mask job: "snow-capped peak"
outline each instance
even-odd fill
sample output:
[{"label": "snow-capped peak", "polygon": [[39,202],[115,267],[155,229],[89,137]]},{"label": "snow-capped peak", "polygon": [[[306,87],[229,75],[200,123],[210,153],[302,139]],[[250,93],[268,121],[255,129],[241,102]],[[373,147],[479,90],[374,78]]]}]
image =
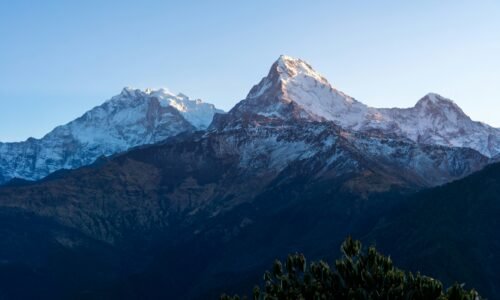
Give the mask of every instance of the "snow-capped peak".
[{"label": "snow-capped peak", "polygon": [[113,99],[118,98],[135,97],[139,92],[140,94],[141,90],[130,87],[126,86],[128,87],[124,87],[119,95],[115,96],[109,100],[107,101],[112,101]]},{"label": "snow-capped peak", "polygon": [[229,124],[242,119],[248,119],[256,115],[266,118],[289,120],[297,118],[316,121],[331,121],[346,129],[365,132],[374,130],[379,133],[407,138],[420,143],[472,148],[490,157],[500,154],[500,130],[472,120],[464,113],[456,103],[435,93],[430,93],[420,99],[414,107],[402,109],[397,108],[389,109],[369,107],[333,88],[327,80],[303,60],[282,55],[272,66],[267,76],[262,79],[259,84],[253,87],[246,98],[238,104],[229,112],[228,117],[217,124],[223,126],[229,119]]},{"label": "snow-capped peak", "polygon": [[416,107],[421,106],[435,105],[442,106],[452,106],[457,108],[461,110],[455,102],[436,93],[429,93],[426,95],[417,102]]},{"label": "snow-capped peak", "polygon": [[352,115],[356,115],[367,109],[364,105],[333,88],[326,79],[303,60],[283,55],[272,65],[267,76],[262,79],[260,83],[252,88],[246,99],[237,105],[230,113],[238,115],[251,113],[270,118],[277,118],[282,119],[297,118],[313,120],[330,120],[339,119],[349,111]]},{"label": "snow-capped peak", "polygon": [[451,100],[434,93],[430,93],[420,99],[412,110],[421,117],[437,119],[446,119],[450,121],[455,124],[459,122],[466,121],[470,121],[470,119],[456,103]]},{"label": "snow-capped peak", "polygon": [[147,89],[143,90],[126,87],[120,93],[103,104],[92,109],[79,118],[67,124],[56,128],[41,139],[33,139],[18,143],[0,143],[0,184],[16,177],[31,180],[39,179],[57,170],[75,168],[93,163],[97,158],[125,151],[133,147],[159,142],[183,132],[204,129],[210,124],[215,113],[222,113],[212,105],[198,99],[193,100],[183,94],[175,95],[167,89]]},{"label": "snow-capped peak", "polygon": [[438,103],[442,101],[447,101],[452,102],[452,100],[446,98],[436,93],[432,93],[432,92],[427,94],[419,101],[429,101],[433,103]]},{"label": "snow-capped peak", "polygon": [[300,76],[311,77],[323,83],[327,84],[327,80],[313,69],[308,63],[300,59],[295,58],[285,55],[281,55],[275,63],[272,68],[276,70],[279,74],[281,79],[286,81],[294,77]]},{"label": "snow-capped peak", "polygon": [[120,94],[108,101],[115,102],[127,102],[140,100],[141,101],[146,101],[157,100],[162,107],[172,107],[181,113],[183,117],[197,129],[206,129],[210,124],[215,113],[224,113],[223,111],[218,109],[212,104],[206,103],[199,99],[191,99],[187,96],[185,94],[179,93],[177,95],[166,88],[161,88],[157,89],[147,88],[144,90],[127,87],[125,87]]}]

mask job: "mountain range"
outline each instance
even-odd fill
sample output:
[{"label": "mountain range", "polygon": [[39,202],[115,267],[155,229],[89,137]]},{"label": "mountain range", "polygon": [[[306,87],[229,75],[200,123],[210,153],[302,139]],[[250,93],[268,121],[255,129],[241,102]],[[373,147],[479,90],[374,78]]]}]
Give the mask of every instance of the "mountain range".
[{"label": "mountain range", "polygon": [[[305,61],[282,55],[273,65],[268,75],[257,85],[252,88],[246,99],[237,104],[231,111],[231,118],[236,121],[260,118],[289,120],[298,118],[318,122],[332,122],[347,131],[378,134],[382,136],[406,138],[419,144],[472,148],[490,159],[500,155],[500,130],[479,122],[474,122],[452,101],[432,93],[425,96],[412,108],[379,109],[370,107],[335,89]],[[175,95],[165,89],[143,91],[126,87],[121,93],[100,106],[94,108],[72,122],[56,128],[41,139],[30,138],[24,142],[12,143],[0,143],[0,185],[13,179],[38,180],[60,169],[72,169],[91,164],[101,157],[123,152],[134,147],[156,143],[183,132],[208,129],[214,115],[224,113],[213,105],[197,100],[192,100],[183,94]],[[212,126],[221,126],[218,119]]]},{"label": "mountain range", "polygon": [[414,107],[403,109],[396,108],[386,109],[372,108],[333,88],[326,79],[312,69],[310,65],[303,61],[286,56],[281,56],[273,65],[268,75],[257,85],[253,87],[245,100],[237,104],[230,113],[240,118],[250,113],[265,117],[286,119],[297,118],[319,121],[331,121],[347,130],[362,132],[375,132],[387,136],[396,136],[409,139],[421,144],[441,145],[451,147],[464,147],[476,150],[488,157],[494,157],[500,153],[500,129],[494,128],[483,123],[473,121],[452,101],[436,94],[431,93],[420,99]]},{"label": "mountain range", "polygon": [[[383,109],[371,108],[335,89],[305,61],[282,55],[272,66],[267,76],[251,89],[247,97],[226,114],[209,104],[165,91],[123,89],[122,93],[41,139],[0,146],[0,168],[5,186],[0,189],[0,240],[5,241],[0,248],[0,288],[7,298],[17,295],[57,298],[151,298],[188,299],[216,297],[223,291],[239,291],[257,278],[273,259],[294,251],[306,252],[311,257],[330,257],[347,234],[355,234],[368,241],[379,242],[388,254],[394,253],[404,266],[440,275],[447,281],[466,279],[489,295],[495,295],[499,280],[485,264],[499,264],[493,254],[499,241],[497,233],[492,228],[491,213],[497,211],[495,186],[499,175],[495,170],[500,150],[500,130],[472,120],[452,101],[435,94],[428,94],[411,109]],[[487,252],[467,250],[466,254],[447,257],[432,229],[440,227],[446,246],[456,247],[461,234]],[[476,203],[470,193],[444,193],[443,189],[475,190],[491,182],[492,189],[486,200]],[[478,264],[456,264],[456,258],[467,259]],[[424,259],[443,262],[437,266],[424,263]],[[448,214],[447,209],[456,205],[463,208]],[[423,254],[409,254],[412,246]],[[491,181],[480,182],[477,176]],[[13,178],[39,181],[17,181]],[[411,220],[423,221],[416,225]]]},{"label": "mountain range", "polygon": [[200,100],[193,100],[182,94],[175,95],[164,89],[154,90],[148,89],[144,91],[128,88],[124,88],[122,92],[99,106],[92,109],[77,119],[65,125],[58,127],[40,139],[30,138],[24,142],[12,143],[0,143],[0,184],[5,183],[15,178],[26,180],[38,180],[56,171],[63,169],[72,169],[91,164],[103,156],[108,156],[125,151],[133,147],[156,143],[180,133],[206,129],[210,123],[214,114],[223,112],[210,104],[205,103]]}]

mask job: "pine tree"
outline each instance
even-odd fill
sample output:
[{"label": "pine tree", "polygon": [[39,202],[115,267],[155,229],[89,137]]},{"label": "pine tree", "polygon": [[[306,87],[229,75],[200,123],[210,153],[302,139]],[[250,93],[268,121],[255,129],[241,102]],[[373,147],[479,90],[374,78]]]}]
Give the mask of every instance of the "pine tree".
[{"label": "pine tree", "polygon": [[[306,299],[317,300],[321,299],[386,300],[395,300],[399,299],[412,300],[478,300],[482,299],[475,290],[465,290],[463,285],[455,284],[445,291],[441,282],[435,279],[410,272],[406,272],[395,267],[391,259],[379,253],[373,246],[363,252],[361,243],[349,237],[341,245],[342,257],[335,262],[334,270],[325,261],[313,262],[308,267],[305,256],[297,253],[289,255],[284,265],[280,261],[276,260],[271,271],[266,271],[263,277],[264,285],[253,288],[253,300],[289,299]],[[232,296],[222,295],[220,300],[233,300],[240,299],[238,295]]]}]

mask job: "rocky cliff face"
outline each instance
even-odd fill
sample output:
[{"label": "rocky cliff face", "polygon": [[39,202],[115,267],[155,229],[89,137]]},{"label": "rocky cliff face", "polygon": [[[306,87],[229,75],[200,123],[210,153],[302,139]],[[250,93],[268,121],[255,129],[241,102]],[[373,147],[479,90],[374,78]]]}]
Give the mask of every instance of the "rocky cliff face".
[{"label": "rocky cliff face", "polygon": [[199,100],[192,100],[181,94],[176,96],[163,89],[155,91],[149,90],[143,91],[126,88],[118,95],[101,105],[92,109],[79,118],[67,124],[56,128],[41,139],[35,139],[31,138],[24,142],[14,143],[0,143],[0,184],[15,178],[30,180],[40,179],[55,171],[63,169],[73,169],[93,163],[96,159],[102,156],[109,156],[129,149],[136,146],[156,143],[179,133],[205,129],[211,122],[214,114],[222,112],[210,104],[204,103]]}]

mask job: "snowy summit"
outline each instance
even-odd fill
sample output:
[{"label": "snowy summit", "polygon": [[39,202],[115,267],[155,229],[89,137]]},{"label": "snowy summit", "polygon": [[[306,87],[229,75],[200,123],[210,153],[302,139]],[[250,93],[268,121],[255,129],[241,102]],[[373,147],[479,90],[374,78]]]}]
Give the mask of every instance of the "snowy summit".
[{"label": "snowy summit", "polygon": [[376,131],[388,135],[397,135],[420,143],[459,147],[466,147],[474,149],[489,157],[494,157],[500,154],[500,129],[494,128],[485,124],[471,120],[454,102],[439,95],[431,93],[420,99],[414,107],[401,109],[397,108],[376,108],[370,107],[335,89],[322,75],[318,73],[305,61],[288,56],[282,55],[272,66],[267,76],[251,89],[246,99],[237,104],[228,114],[233,116],[233,121],[242,118],[250,118],[250,114],[268,118],[290,119],[299,118],[314,121],[331,121],[345,129],[364,132]]},{"label": "snowy summit", "polygon": [[0,143],[0,184],[15,178],[20,178],[30,180],[36,180],[44,177],[51,173],[61,169],[73,169],[90,164],[100,157],[116,154],[137,146],[156,143],[183,132],[187,132],[205,129],[211,122],[214,114],[223,112],[212,105],[199,100],[193,100],[182,94],[175,95],[166,89],[153,90],[149,89],[143,90],[128,88],[124,88],[120,94],[107,101],[103,104],[92,109],[79,118],[65,125],[58,127],[40,139],[31,138],[24,142],[16,143]]}]

